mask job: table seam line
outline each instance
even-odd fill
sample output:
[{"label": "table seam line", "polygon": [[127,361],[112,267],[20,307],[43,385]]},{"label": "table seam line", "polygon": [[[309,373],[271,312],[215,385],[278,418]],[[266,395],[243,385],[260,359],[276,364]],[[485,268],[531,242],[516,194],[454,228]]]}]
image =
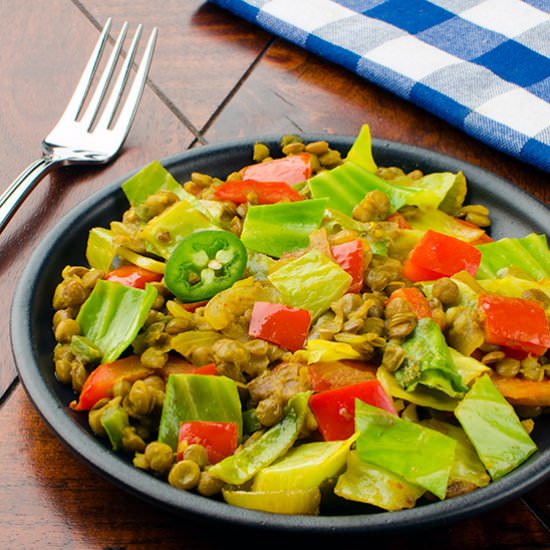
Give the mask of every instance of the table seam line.
[{"label": "table seam line", "polygon": [[9,397],[14,391],[15,389],[18,385],[20,381],[18,376],[16,375],[7,387],[3,393],[0,397],[0,408],[8,401]]},{"label": "table seam line", "polygon": [[[274,42],[275,39],[272,35],[271,37],[237,82],[230,90],[199,131],[200,135],[203,139],[203,144],[207,144],[209,141],[204,138],[204,134],[211,128],[215,121],[232,99],[242,87],[248,79],[256,67],[265,55]],[[196,144],[197,140],[194,140],[190,147]]]},{"label": "table seam line", "polygon": [[[194,137],[192,143],[199,141],[203,144],[203,139],[200,131],[189,119],[183,112],[178,109],[175,105],[161,89],[155,83],[150,77],[146,77],[146,84],[150,89],[179,121],[192,133]],[[78,0],[70,0],[73,4],[92,24],[99,32],[103,29],[99,22],[83,4]],[[109,33],[109,40],[114,44],[114,39]],[[137,63],[133,61],[133,69],[137,68]]]}]

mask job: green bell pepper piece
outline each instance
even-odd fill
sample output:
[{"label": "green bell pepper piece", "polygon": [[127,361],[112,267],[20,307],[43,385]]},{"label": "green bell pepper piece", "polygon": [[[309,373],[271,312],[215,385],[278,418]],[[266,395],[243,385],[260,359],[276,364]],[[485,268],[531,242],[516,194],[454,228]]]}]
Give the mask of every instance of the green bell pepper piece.
[{"label": "green bell pepper piece", "polygon": [[493,480],[497,480],[518,466],[537,450],[537,446],[526,431],[514,410],[498,390],[488,375],[486,374],[477,380],[462,401],[455,410],[455,414]]},{"label": "green bell pepper piece", "polygon": [[445,339],[437,323],[432,318],[423,318],[418,320],[417,325],[412,334],[403,341],[402,347],[405,352],[404,362],[396,372],[395,377],[405,390],[413,390],[420,384],[439,390],[452,397],[462,396],[468,389],[456,369],[449,349]]},{"label": "green bell pepper piece", "polygon": [[243,432],[248,435],[250,435],[259,430],[262,429],[262,425],[258,419],[254,408],[245,410],[242,414],[243,424]]},{"label": "green bell pepper piece", "polygon": [[334,490],[335,494],[345,499],[369,504],[390,511],[412,508],[418,499],[425,493],[425,489],[407,481],[402,477],[382,467],[362,461],[357,450],[352,450],[348,455],[347,466],[345,472],[339,476]]},{"label": "green bell pepper piece", "polygon": [[223,376],[196,374],[172,374],[168,378],[159,427],[158,440],[169,445],[175,450],[177,449],[181,421],[204,421],[235,422],[238,427],[238,439],[242,439],[242,421],[241,404],[236,383],[228,377]]},{"label": "green bell pepper piece", "polygon": [[536,280],[550,277],[550,252],[548,248],[546,235],[533,233],[521,238],[505,238],[489,243],[481,244],[476,247],[482,252],[481,261],[476,275],[476,279],[490,279],[498,277],[499,271],[510,267],[519,268],[526,276]]},{"label": "green bell pepper piece", "polygon": [[117,359],[133,341],[146,320],[151,307],[157,296],[157,290],[148,283],[144,290],[128,287],[116,282],[99,280],[90,295],[81,307],[76,319],[81,329],[82,335],[92,342],[102,353],[102,363],[108,363]]},{"label": "green bell pepper piece", "polygon": [[123,449],[122,440],[124,429],[130,425],[128,413],[119,405],[114,406],[109,406],[101,416],[100,421],[110,441],[113,451],[119,451]]},{"label": "green bell pepper piece", "polygon": [[338,265],[316,249],[312,249],[303,255],[287,263],[268,275],[268,279],[281,294],[283,303],[295,307],[309,310],[313,318],[317,317],[327,309],[331,303],[344,295],[351,283],[351,276]]},{"label": "green bell pepper piece", "polygon": [[248,249],[278,258],[285,252],[292,252],[306,248],[309,243],[309,234],[320,227],[327,202],[326,198],[315,200],[309,200],[250,206],[244,221],[241,239]]},{"label": "green bell pepper piece", "polygon": [[366,462],[384,468],[429,491],[441,499],[445,498],[449,478],[454,459],[456,441],[436,431],[415,423],[404,420],[382,409],[367,404],[357,399],[355,406],[355,419],[356,431],[361,432],[357,441],[357,450],[361,459]]},{"label": "green bell pepper piece", "polygon": [[292,397],[288,402],[283,419],[263,433],[260,437],[251,443],[238,449],[235,453],[212,466],[208,471],[211,476],[230,484],[239,485],[251,479],[263,468],[271,464],[278,458],[284,455],[292,446],[298,437],[304,425],[310,392],[301,392]]},{"label": "green bell pepper piece", "polygon": [[86,337],[79,335],[73,335],[71,339],[70,346],[71,351],[75,357],[87,364],[97,364],[101,361],[103,354],[101,350],[92,342]]},{"label": "green bell pepper piece", "polygon": [[86,258],[90,267],[106,272],[112,269],[114,260],[116,255],[116,247],[113,242],[113,234],[111,230],[103,228],[97,227],[91,229],[88,236],[86,251]]}]

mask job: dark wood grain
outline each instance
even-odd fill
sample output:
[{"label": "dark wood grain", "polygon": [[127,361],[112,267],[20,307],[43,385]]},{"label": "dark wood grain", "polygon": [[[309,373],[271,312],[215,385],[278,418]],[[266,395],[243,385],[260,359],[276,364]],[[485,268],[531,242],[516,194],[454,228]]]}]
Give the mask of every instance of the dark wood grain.
[{"label": "dark wood grain", "polygon": [[[497,152],[425,112],[333,64],[325,62],[202,0],[71,0],[28,3],[17,0],[5,0],[0,3],[0,192],[40,153],[40,141],[61,114],[105,19],[113,15],[116,32],[123,20],[161,30],[150,79],[134,126],[120,157],[106,168],[64,169],[52,174],[35,190],[0,237],[0,283],[5,304],[10,304],[17,281],[34,247],[59,218],[88,195],[114,179],[149,162],[207,142],[217,143],[254,135],[301,131],[354,135],[364,121],[370,124],[374,136],[426,147],[468,161],[504,177],[548,203],[550,199],[549,175]],[[2,316],[0,331],[0,412],[0,548],[141,549],[184,548],[202,550],[226,547],[229,542],[248,547],[303,547],[324,542],[313,536],[305,538],[242,531],[176,516],[148,504],[109,483],[67,450],[39,416],[20,384],[13,384],[16,369],[9,351],[9,316]],[[336,539],[331,543],[353,547],[375,545],[383,548],[512,549],[550,549],[550,534],[520,498],[483,515],[414,536],[358,537]],[[550,511],[550,480],[528,495],[542,513]]]},{"label": "dark wood grain", "polygon": [[190,123],[200,133],[241,80],[271,39],[270,35],[203,0],[164,0],[158,3],[159,9],[152,9],[150,0],[138,0],[132,3],[132,9],[128,10],[128,0],[117,0],[106,3],[100,0],[86,0],[83,4],[88,13],[97,21],[102,22],[111,16],[120,20],[126,19],[134,24],[141,22],[147,27],[159,27],[159,38],[156,58],[151,70],[150,77],[156,88],[169,103],[174,112]]},{"label": "dark wood grain", "polygon": [[[23,4],[16,1],[0,2],[0,32],[3,38],[0,60],[0,98],[0,161],[1,171],[0,190],[6,188],[25,166],[41,154],[40,144],[62,113],[98,37],[98,30],[72,3],[61,0],[56,0],[36,6],[35,17],[30,18]],[[60,217],[83,199],[112,180],[151,161],[183,150],[191,144],[195,136],[172,112],[166,104],[149,87],[145,91],[134,125],[121,154],[115,162],[104,168],[64,168],[44,179],[19,210],[0,237],[0,284],[7,304],[9,304],[19,275],[24,268],[35,245]],[[10,353],[0,355],[0,395],[12,382],[15,372]],[[6,318],[0,325],[0,349],[10,350],[8,323]],[[60,21],[65,21],[62,33]]]}]

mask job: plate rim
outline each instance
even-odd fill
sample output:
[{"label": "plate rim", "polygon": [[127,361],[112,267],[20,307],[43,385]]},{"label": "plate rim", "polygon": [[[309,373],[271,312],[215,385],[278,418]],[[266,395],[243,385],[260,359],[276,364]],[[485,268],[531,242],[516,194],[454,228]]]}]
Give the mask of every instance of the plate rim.
[{"label": "plate rim", "polygon": [[[37,284],[40,267],[46,260],[43,254],[61,238],[62,228],[85,212],[89,207],[121,192],[120,185],[145,165],[127,173],[96,192],[66,213],[42,239],[29,259],[16,288],[11,307],[10,334],[12,353],[20,380],[29,398],[44,420],[62,443],[82,461],[111,482],[142,499],[177,514],[210,521],[214,520],[234,525],[281,531],[324,534],[347,533],[378,533],[415,530],[435,527],[445,522],[454,522],[489,510],[520,496],[550,476],[550,449],[537,453],[532,462],[517,469],[501,479],[466,495],[396,512],[380,512],[372,514],[301,516],[272,514],[239,508],[195,494],[178,490],[127,463],[91,435],[87,439],[82,437],[83,431],[71,418],[68,410],[52,394],[36,363],[31,337],[28,319],[33,290]],[[447,166],[449,171],[463,170],[468,181],[488,180],[498,184],[504,201],[521,198],[530,202],[537,216],[550,217],[550,208],[537,197],[512,183],[482,168],[448,155],[416,146],[388,140],[373,139],[374,157],[389,149],[393,153]],[[206,145],[161,158],[160,162],[169,170],[183,163],[192,163],[195,159],[252,146],[256,141],[274,143],[280,139],[280,135],[259,135],[223,143]],[[355,138],[351,136],[313,133],[298,134],[309,142],[324,138],[337,148],[349,147]]]}]

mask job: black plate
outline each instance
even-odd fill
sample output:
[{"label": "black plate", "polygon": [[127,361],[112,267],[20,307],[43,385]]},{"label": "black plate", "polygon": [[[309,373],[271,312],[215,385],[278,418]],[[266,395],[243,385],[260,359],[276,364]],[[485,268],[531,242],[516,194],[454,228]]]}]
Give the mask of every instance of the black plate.
[{"label": "black plate", "polygon": [[[123,178],[91,197],[69,213],[43,241],[34,253],[19,282],[12,307],[11,334],[14,355],[21,381],[34,404],[48,424],[65,444],[89,465],[115,484],[153,504],[179,514],[240,526],[298,533],[380,533],[427,528],[462,519],[495,507],[520,495],[541,482],[550,474],[550,417],[537,420],[534,438],[540,450],[520,467],[502,479],[467,495],[402,511],[365,513],[365,507],[347,506],[340,514],[313,517],[287,516],[245,510],[187,492],[179,491],[132,466],[89,432],[84,415],[71,412],[66,405],[75,397],[71,390],[56,381],[52,360],[53,340],[51,328],[51,300],[64,265],[85,265],[84,252],[89,228],[107,225],[112,220],[119,218],[128,205],[120,188]],[[512,236],[520,237],[532,232],[545,233],[550,224],[550,210],[541,202],[509,183],[472,165],[429,151],[387,141],[374,141],[374,159],[382,166],[402,166],[406,171],[419,168],[426,172],[463,170],[469,182],[469,202],[486,204],[492,213],[492,237]],[[268,138],[255,138],[218,146],[207,146],[164,159],[163,163],[179,181],[186,181],[194,170],[223,178],[230,172],[250,163],[252,144],[260,139],[276,149],[278,140]],[[305,134],[305,140],[328,139],[332,146],[346,153],[354,138]]]}]

